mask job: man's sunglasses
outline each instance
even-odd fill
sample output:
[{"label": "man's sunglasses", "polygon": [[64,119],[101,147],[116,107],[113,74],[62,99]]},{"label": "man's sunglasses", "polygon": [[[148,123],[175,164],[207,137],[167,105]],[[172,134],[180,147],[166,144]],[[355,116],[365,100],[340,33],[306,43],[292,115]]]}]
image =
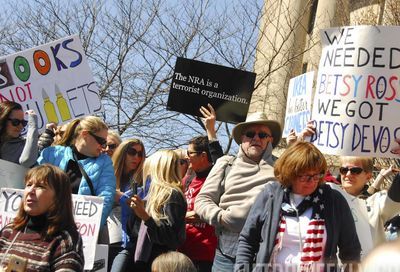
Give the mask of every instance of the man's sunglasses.
[{"label": "man's sunglasses", "polygon": [[142,151],[138,151],[135,149],[131,147],[128,147],[126,152],[127,152],[128,155],[134,156],[136,155],[141,158],[143,157],[143,153]]},{"label": "man's sunglasses", "polygon": [[351,174],[355,174],[357,175],[363,172],[364,170],[363,168],[357,167],[351,167],[353,168],[345,167],[341,167],[340,166],[339,171],[342,175],[346,175],[348,172],[349,170]]},{"label": "man's sunglasses", "polygon": [[93,132],[89,131],[88,131],[90,135],[94,138],[99,145],[101,145],[102,148],[106,148],[106,143],[107,143],[106,139],[103,138],[94,134]]},{"label": "man's sunglasses", "polygon": [[8,119],[11,123],[12,125],[16,127],[20,125],[21,123],[24,128],[28,123],[28,121],[24,120],[17,119],[13,118],[8,118]]},{"label": "man's sunglasses", "polygon": [[114,150],[117,146],[117,144],[108,144],[105,146],[109,148],[107,149]]},{"label": "man's sunglasses", "polygon": [[247,131],[244,135],[249,138],[253,139],[257,133],[258,135],[258,137],[261,139],[267,138],[272,136],[271,135],[267,133],[263,132],[261,132],[255,133],[257,132],[251,131]]}]

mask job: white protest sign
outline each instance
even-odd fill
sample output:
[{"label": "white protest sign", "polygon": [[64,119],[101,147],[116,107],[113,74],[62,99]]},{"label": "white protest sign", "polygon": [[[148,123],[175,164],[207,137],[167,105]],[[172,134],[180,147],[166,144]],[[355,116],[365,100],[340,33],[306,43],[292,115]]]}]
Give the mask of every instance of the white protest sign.
[{"label": "white protest sign", "polygon": [[377,26],[352,26],[340,28],[329,29],[321,31],[322,52],[319,67],[312,114],[318,133],[311,140],[321,151],[328,154],[362,156],[389,157],[398,157],[389,151],[397,145],[394,138],[400,138],[400,125],[397,119],[400,113],[400,27],[394,26],[387,27]]},{"label": "white protest sign", "polygon": [[[78,231],[81,235],[83,243],[83,248],[85,260],[85,265],[84,269],[88,270],[92,269],[95,257],[97,240],[100,226],[101,217],[103,206],[103,198],[101,197],[78,195],[73,194],[74,216]],[[23,195],[23,190],[10,188],[0,188],[0,229],[10,222],[16,215],[18,211]]]},{"label": "white protest sign", "polygon": [[102,111],[103,109],[99,95],[99,91],[94,80],[78,35],[73,35],[56,41],[0,58],[0,101],[14,101],[22,105],[24,110],[33,109],[38,115],[38,125],[39,129],[44,129],[46,123],[52,122],[59,123],[64,123],[76,118]]},{"label": "white protest sign", "polygon": [[25,173],[26,173],[28,169],[18,164],[13,163],[5,160],[0,160],[0,186],[3,187],[22,189],[24,188],[24,181]]},{"label": "white protest sign", "polygon": [[314,74],[314,72],[309,72],[293,78],[289,81],[289,86],[288,90],[286,111],[285,120],[285,124],[283,132],[282,137],[287,137],[291,129],[295,130],[296,134],[300,133],[306,126],[308,121],[311,119],[311,105],[312,89]]}]

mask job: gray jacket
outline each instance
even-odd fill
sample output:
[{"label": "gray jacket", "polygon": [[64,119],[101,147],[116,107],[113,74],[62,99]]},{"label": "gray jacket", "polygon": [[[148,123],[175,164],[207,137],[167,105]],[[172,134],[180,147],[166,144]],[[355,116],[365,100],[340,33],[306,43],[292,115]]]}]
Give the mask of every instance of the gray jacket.
[{"label": "gray jacket", "polygon": [[38,157],[38,135],[39,137],[37,121],[38,120],[36,115],[28,115],[28,126],[26,138],[20,137],[8,140],[2,143],[0,149],[0,159],[6,160],[23,166],[28,168],[34,165]]}]

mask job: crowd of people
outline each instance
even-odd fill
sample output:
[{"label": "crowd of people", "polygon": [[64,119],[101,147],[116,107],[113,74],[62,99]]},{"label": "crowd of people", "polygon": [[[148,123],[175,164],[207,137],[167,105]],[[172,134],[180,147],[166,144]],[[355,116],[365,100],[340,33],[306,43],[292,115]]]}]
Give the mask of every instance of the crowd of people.
[{"label": "crowd of people", "polygon": [[[264,113],[250,113],[245,122],[237,123],[232,132],[232,138],[240,146],[236,155],[224,155],[215,130],[216,113],[211,105],[199,109],[205,120],[206,136],[199,135],[189,141],[187,150],[160,150],[147,157],[144,143],[139,139],[132,138],[123,140],[98,117],[86,116],[62,125],[48,124],[39,138],[36,114],[31,110],[24,113],[21,106],[14,102],[1,102],[0,107],[0,158],[30,168],[25,177],[25,189],[17,216],[0,230],[0,271],[83,271],[84,263],[82,240],[74,222],[71,194],[101,196],[104,202],[98,243],[108,244],[108,271],[180,271],[184,272],[267,271],[338,271],[341,267],[358,269],[360,261],[373,262],[374,249],[386,242],[385,226],[394,226],[400,212],[400,176],[396,174],[387,190],[381,190],[382,180],[393,178],[394,168],[383,169],[373,180],[373,159],[364,157],[341,157],[340,182],[333,182],[324,155],[313,145],[303,140],[316,131],[310,122],[299,136],[292,131],[287,139],[289,146],[278,159],[271,153],[283,137],[280,123],[269,119]],[[25,128],[26,138],[20,135]]]}]

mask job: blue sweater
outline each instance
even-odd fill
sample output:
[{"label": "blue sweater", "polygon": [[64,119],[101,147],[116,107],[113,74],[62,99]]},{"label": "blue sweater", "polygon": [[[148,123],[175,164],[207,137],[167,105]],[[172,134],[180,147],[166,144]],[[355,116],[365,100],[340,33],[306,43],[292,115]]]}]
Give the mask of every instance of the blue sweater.
[{"label": "blue sweater", "polygon": [[[104,225],[108,216],[111,211],[114,200],[114,197],[116,189],[116,179],[114,174],[114,170],[111,159],[108,155],[102,154],[98,157],[94,158],[88,158],[78,161],[82,166],[93,184],[94,190],[96,195],[104,198],[104,203],[101,221],[101,225]],[[61,146],[52,146],[44,149],[37,161],[40,164],[49,163],[59,167],[65,171],[69,160],[73,160],[73,153],[71,147]],[[79,187],[78,194],[83,195],[92,195],[88,183],[83,176]]]}]

